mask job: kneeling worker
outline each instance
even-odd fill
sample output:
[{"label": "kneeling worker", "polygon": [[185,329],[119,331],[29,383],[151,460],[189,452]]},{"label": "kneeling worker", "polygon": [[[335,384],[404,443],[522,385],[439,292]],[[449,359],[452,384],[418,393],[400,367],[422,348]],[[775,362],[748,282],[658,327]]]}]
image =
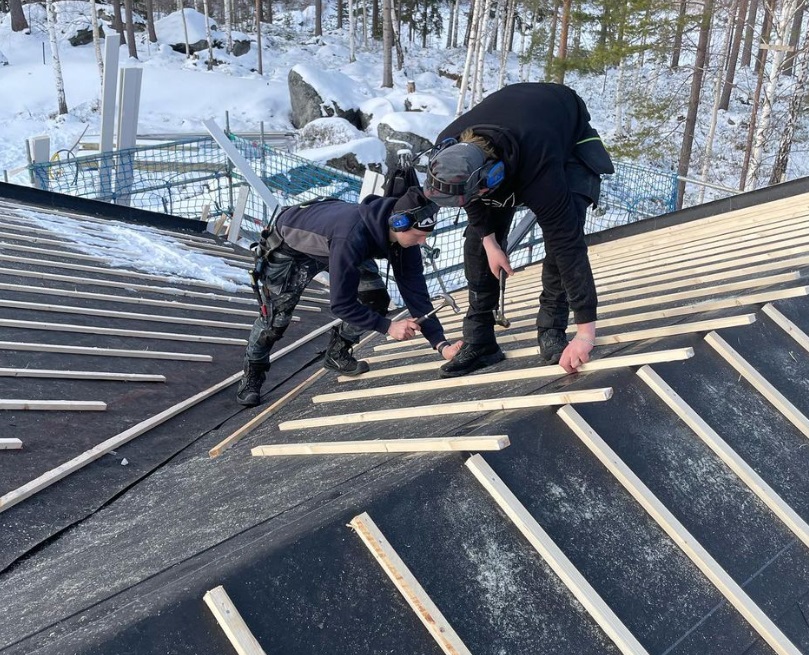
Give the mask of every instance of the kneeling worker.
[{"label": "kneeling worker", "polygon": [[272,347],[283,335],[291,320],[292,313],[305,288],[317,273],[328,269],[330,276],[330,305],[332,313],[344,322],[332,330],[332,337],[325,354],[324,367],[352,376],[369,371],[368,363],[353,358],[353,348],[363,331],[374,330],[400,341],[412,338],[420,331],[445,360],[451,360],[460,348],[461,342],[450,345],[446,340],[439,320],[432,315],[419,325],[414,318],[392,321],[386,318],[390,298],[373,259],[387,259],[404,302],[413,317],[422,317],[432,310],[419,249],[435,226],[438,207],[426,199],[418,187],[412,187],[400,198],[370,196],[358,205],[330,198],[287,208],[277,217],[273,228],[263,233],[254,279],[255,287],[261,298],[262,310],[251,331],[245,357],[243,377],[237,391],[237,401],[246,407],[260,404],[260,390],[270,366],[269,358]]}]

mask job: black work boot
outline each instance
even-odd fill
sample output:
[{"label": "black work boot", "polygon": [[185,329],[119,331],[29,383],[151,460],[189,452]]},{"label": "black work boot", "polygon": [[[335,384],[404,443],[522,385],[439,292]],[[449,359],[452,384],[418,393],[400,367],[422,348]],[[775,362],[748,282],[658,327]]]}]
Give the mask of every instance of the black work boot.
[{"label": "black work boot", "polygon": [[454,358],[441,366],[439,374],[441,378],[446,378],[462,376],[474,371],[500,362],[505,359],[505,355],[496,343],[479,345],[464,343]]},{"label": "black work boot", "polygon": [[269,368],[269,365],[263,364],[248,363],[245,364],[243,376],[237,390],[236,398],[238,403],[245,406],[252,407],[256,406],[260,404],[260,393],[261,387],[266,377],[266,372]]},{"label": "black work boot", "polygon": [[369,371],[370,368],[366,361],[359,361],[353,357],[353,344],[348,340],[341,337],[337,328],[332,328],[332,338],[326,351],[323,366],[328,369],[337,371],[348,376],[356,376]]},{"label": "black work boot", "polygon": [[545,365],[558,364],[562,354],[568,343],[565,330],[549,328],[548,329],[539,330],[537,339],[540,351],[540,364]]}]

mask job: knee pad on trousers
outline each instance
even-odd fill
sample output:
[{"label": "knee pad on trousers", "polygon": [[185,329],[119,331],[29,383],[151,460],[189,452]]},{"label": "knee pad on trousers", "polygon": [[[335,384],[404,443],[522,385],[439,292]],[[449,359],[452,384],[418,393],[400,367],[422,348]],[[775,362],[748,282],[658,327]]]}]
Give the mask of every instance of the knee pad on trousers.
[{"label": "knee pad on trousers", "polygon": [[386,289],[371,289],[358,292],[358,298],[360,302],[382,316],[387,315],[391,299]]}]

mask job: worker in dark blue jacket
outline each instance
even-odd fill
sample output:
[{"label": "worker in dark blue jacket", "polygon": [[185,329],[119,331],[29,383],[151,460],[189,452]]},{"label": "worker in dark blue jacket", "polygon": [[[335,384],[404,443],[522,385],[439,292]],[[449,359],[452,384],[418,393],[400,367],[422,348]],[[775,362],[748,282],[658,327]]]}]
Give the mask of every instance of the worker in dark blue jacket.
[{"label": "worker in dark blue jacket", "polygon": [[[572,89],[560,84],[524,83],[503,87],[451,123],[438,137],[428,170],[424,193],[439,205],[465,208],[468,218],[464,247],[465,272],[469,286],[469,308],[464,320],[463,345],[455,359],[442,366],[441,377],[459,376],[500,361],[505,357],[495,341],[494,329],[500,274],[513,274],[506,252],[506,239],[516,207],[524,206],[534,212],[543,235],[545,250],[537,328],[541,364],[559,364],[570,373],[588,361],[595,339],[597,296],[584,238],[584,222],[587,208],[599,200],[601,174],[614,172],[611,160],[598,135],[589,123],[590,117],[584,102]],[[578,331],[569,343],[565,333],[571,308]]]},{"label": "worker in dark blue jacket", "polygon": [[[411,339],[420,331],[445,360],[451,360],[462,344],[448,344],[439,320],[433,315],[419,324],[414,320],[433,310],[425,279],[419,245],[423,244],[435,225],[438,207],[427,200],[419,188],[412,187],[400,198],[370,196],[359,204],[327,199],[287,208],[278,216],[272,229],[263,234],[255,282],[262,304],[261,314],[253,326],[246,351],[244,374],[237,392],[237,402],[253,407],[260,403],[260,390],[270,366],[269,357],[274,343],[282,338],[303,291],[314,276],[322,271],[329,271],[331,312],[344,322],[332,330],[332,337],[324,358],[324,367],[352,376],[369,371],[368,363],[354,359],[353,348],[364,331],[374,330],[398,340]],[[386,318],[390,299],[374,259],[387,259],[403,300],[412,317],[395,321]]]}]

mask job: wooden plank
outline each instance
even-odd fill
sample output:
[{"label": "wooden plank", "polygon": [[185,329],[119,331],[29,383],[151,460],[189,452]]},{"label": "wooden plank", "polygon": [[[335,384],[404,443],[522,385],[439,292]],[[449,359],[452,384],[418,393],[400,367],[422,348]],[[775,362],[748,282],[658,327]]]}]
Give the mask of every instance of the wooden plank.
[{"label": "wooden plank", "polygon": [[241,371],[187,399],[151,417],[108,439],[89,450],[39,476],[22,486],[0,497],[0,512],[4,511],[97,459],[177,415],[230,386],[241,378]]},{"label": "wooden plank", "polygon": [[[500,384],[504,382],[563,377],[568,373],[559,365],[547,365],[537,367],[489,373],[484,373],[456,378],[433,380],[401,384],[317,395],[312,398],[313,403],[322,403],[349,400],[363,400],[367,398],[396,395],[492,384]],[[578,369],[579,373],[585,373],[655,363],[684,360],[693,356],[693,348],[682,348],[623,356],[609,357],[592,361],[584,364]]]},{"label": "wooden plank", "polygon": [[106,403],[98,401],[43,400],[7,399],[0,399],[0,410],[24,410],[47,411],[105,411],[107,407]]},{"label": "wooden plank", "polygon": [[361,441],[327,442],[263,445],[252,448],[250,453],[254,456],[320,455],[333,454],[382,453],[470,451],[494,451],[501,450],[510,444],[508,436],[504,435],[489,436],[445,437],[425,438],[385,439]]},{"label": "wooden plank", "polygon": [[557,411],[560,417],[628,492],[716,587],[728,601],[748,622],[778,655],[801,655],[799,651],[775,624],[750,598],[745,592],[649,489],[572,407],[566,406]]},{"label": "wooden plank", "polygon": [[640,655],[648,653],[617,616],[534,518],[480,455],[475,455],[466,460],[466,466],[551,569],[623,654]]},{"label": "wooden plank", "polygon": [[391,420],[411,419],[432,416],[443,416],[459,414],[533,408],[583,402],[599,402],[608,400],[612,395],[612,387],[597,389],[480,400],[449,404],[425,405],[321,417],[282,422],[278,426],[280,430],[286,430]]},{"label": "wooden plank", "polygon": [[222,585],[206,592],[203,598],[212,613],[238,655],[266,655],[264,651],[250,630]]},{"label": "wooden plank", "polygon": [[99,356],[124,357],[156,359],[208,362],[213,360],[212,356],[200,354],[166,352],[142,350],[113,349],[92,347],[18,342],[1,341],[0,350],[43,352],[50,352]]},{"label": "wooden plank", "polygon": [[805,436],[809,438],[809,419],[797,408],[723,339],[714,331],[705,336],[705,341],[728,363],[777,409],[789,421]]},{"label": "wooden plank", "polygon": [[418,617],[439,646],[446,655],[471,655],[471,653],[421,585],[367,513],[362,513],[351,520],[350,524]]},{"label": "wooden plank", "polygon": [[781,328],[785,331],[799,344],[806,350],[809,351],[809,336],[772,305],[769,303],[762,307],[762,311]]},{"label": "wooden plank", "polygon": [[649,366],[644,366],[637,371],[637,375],[664,401],[675,414],[685,422],[688,426],[748,487],[805,545],[809,547],[809,526],[726,442]]},{"label": "wooden plank", "polygon": [[0,450],[22,449],[22,441],[17,438],[0,438]]},{"label": "wooden plank", "polygon": [[[699,288],[625,301],[608,304],[599,304],[598,311],[600,316],[607,314],[650,305],[662,305],[712,296],[726,295],[731,293],[792,282],[801,278],[800,272],[794,271],[787,273]],[[507,312],[508,318],[516,318],[536,314],[538,304],[534,303],[529,307]],[[441,322],[446,331],[455,328],[462,321],[456,320]]]},{"label": "wooden plank", "polygon": [[[744,314],[744,315],[684,323],[658,328],[653,328],[646,330],[639,330],[596,337],[596,346],[602,345],[634,342],[642,340],[667,337],[751,324],[756,321],[755,314]],[[436,355],[435,351],[431,347],[404,352],[363,358],[368,364],[428,355]],[[525,341],[536,341],[536,331],[532,330],[528,332],[499,335],[497,340],[500,345]],[[515,350],[505,352],[507,358],[512,358]],[[576,328],[570,328],[571,333]],[[366,374],[358,379],[363,379]]]},{"label": "wooden plank", "polygon": [[[307,389],[326,373],[327,369],[321,368],[252,419],[209,450],[209,457],[214,458],[218,457],[256,427],[266,421],[280,409]],[[316,330],[308,335],[271,355],[270,362],[274,361],[280,357],[324,333],[341,322],[339,318]],[[368,340],[371,336],[364,338]]]},{"label": "wooden plank", "polygon": [[130,337],[162,340],[187,341],[199,343],[215,343],[229,345],[246,346],[247,339],[241,339],[188,334],[130,330],[59,323],[46,323],[38,321],[27,321],[8,319],[0,319],[0,327],[9,327],[30,330],[37,330],[80,333]]},{"label": "wooden plank", "polygon": [[117,372],[56,370],[20,368],[0,368],[0,377],[37,378],[60,379],[95,380],[142,382],[166,382],[165,376],[154,374],[136,374]]},{"label": "wooden plank", "polygon": [[208,327],[222,329],[250,330],[253,323],[235,323],[178,316],[145,314],[67,305],[55,305],[47,303],[38,303],[0,299],[0,307],[15,308],[34,311],[71,314],[109,318],[117,318],[132,321],[140,321]]}]

